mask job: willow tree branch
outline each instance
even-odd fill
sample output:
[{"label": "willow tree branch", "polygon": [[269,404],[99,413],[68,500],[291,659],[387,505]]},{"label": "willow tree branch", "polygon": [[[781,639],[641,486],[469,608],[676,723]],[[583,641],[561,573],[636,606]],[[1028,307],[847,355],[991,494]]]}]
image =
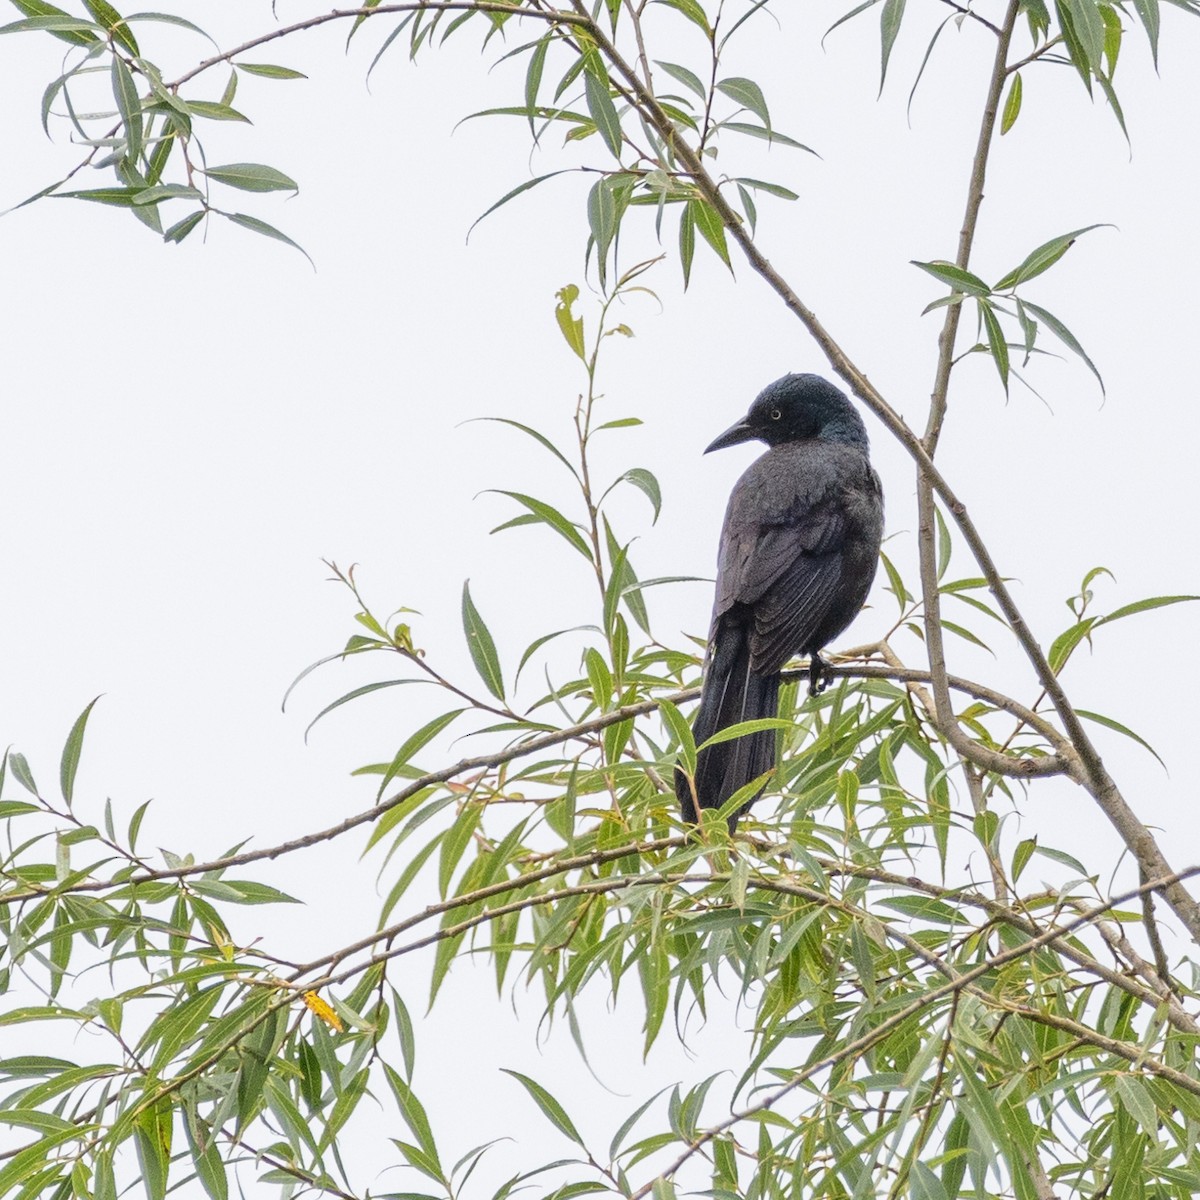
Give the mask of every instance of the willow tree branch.
[{"label": "willow tree branch", "polygon": [[[267,847],[184,866],[151,870],[115,879],[83,881],[68,887],[28,887],[0,894],[0,907],[51,894],[65,895],[130,887],[161,880],[180,879],[279,857],[327,842],[374,821],[425,788],[444,783],[472,771],[485,770],[570,742],[584,739],[615,724],[656,711],[664,700],[680,705],[699,698],[700,687],[693,687],[625,706],[568,727],[552,730],[491,753],[465,758],[442,769],[422,775],[386,799],[327,828]],[[951,676],[951,686],[1037,727],[1045,722],[1015,700],[976,682]],[[1068,773],[1070,768],[1055,754],[1035,758],[1007,755],[999,773],[1022,779]],[[874,664],[832,666],[830,673],[837,676],[885,679],[907,682],[929,680],[929,672]],[[807,678],[807,665],[782,673],[786,679]]]},{"label": "willow tree branch", "polygon": [[[750,264],[808,330],[833,368],[858,398],[876,414],[918,465],[919,496],[927,486],[937,493],[963,535],[1001,611],[1056,710],[1079,760],[1077,777],[1115,828],[1148,878],[1169,879],[1162,893],[1195,941],[1200,942],[1200,903],[1182,886],[1146,825],[1136,817],[1108,772],[1037,641],[1029,629],[987,547],[961,501],[938,470],[923,443],[762,254],[696,152],[690,146],[602,28],[588,17],[590,34],[606,58],[637,97],[640,110],[685,169],[701,196],[712,206]],[[991,770],[972,753],[977,749],[954,719],[947,699],[940,707],[939,729],[960,754]],[[934,677],[945,673],[944,655],[935,664],[930,647]],[[925,515],[931,532],[933,517],[923,511],[919,538],[926,539]],[[577,14],[587,18],[583,0],[571,0]],[[1010,14],[1017,6],[1017,0],[1010,0]],[[936,588],[932,593],[936,610]]]},{"label": "willow tree branch", "polygon": [[552,9],[531,8],[518,4],[505,3],[500,0],[409,0],[403,3],[381,3],[376,6],[337,9],[284,26],[249,40],[232,49],[207,58],[166,86],[175,89],[213,66],[230,61],[238,55],[267,43],[332,22],[352,18],[368,19],[383,15],[421,11],[477,11],[530,18],[552,23],[589,27],[592,22],[573,13]]},{"label": "willow tree branch", "polygon": [[[1021,945],[996,954],[941,986],[923,993],[916,1001],[894,1012],[867,1033],[852,1041],[841,1045],[795,1074],[788,1082],[768,1092],[758,1101],[699,1133],[679,1156],[659,1172],[658,1178],[670,1179],[704,1146],[742,1122],[774,1108],[781,1100],[820,1072],[866,1052],[906,1021],[1000,967],[1070,934],[1116,906],[1138,896],[1148,889],[1165,888],[1172,880],[1162,878],[1109,900]],[[1192,1094],[1200,1095],[1200,1081],[1149,1057],[1143,1047],[1106,1039],[1103,1048],[1166,1079]],[[627,1200],[644,1200],[653,1190],[653,1181],[633,1191]],[[1032,1019],[1049,1016],[1014,1004],[1010,1010]],[[1200,866],[1176,874],[1175,882],[1200,873]],[[1063,1027],[1051,1018],[1045,1022]]]}]

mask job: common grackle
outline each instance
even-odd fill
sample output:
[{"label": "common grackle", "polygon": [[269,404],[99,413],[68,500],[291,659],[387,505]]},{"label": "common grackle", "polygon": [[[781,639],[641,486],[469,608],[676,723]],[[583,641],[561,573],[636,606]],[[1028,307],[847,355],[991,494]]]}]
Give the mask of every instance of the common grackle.
[{"label": "common grackle", "polygon": [[[810,657],[810,695],[824,688],[828,669],[819,652],[851,623],[866,599],[877,568],[883,528],[883,504],[880,480],[870,464],[867,432],[858,413],[840,389],[815,374],[789,374],[761,391],[745,417],[713,441],[704,453],[758,438],[770,448],[749,467],[733,488],[720,539],[714,605],[701,699],[692,729],[697,746],[728,725],[776,716],[781,668],[798,653]],[[767,729],[700,750],[694,780],[677,767],[676,791],[684,820],[696,823],[699,808],[720,808],[735,792],[774,767],[775,731]],[[730,831],[758,794],[729,816]]]}]

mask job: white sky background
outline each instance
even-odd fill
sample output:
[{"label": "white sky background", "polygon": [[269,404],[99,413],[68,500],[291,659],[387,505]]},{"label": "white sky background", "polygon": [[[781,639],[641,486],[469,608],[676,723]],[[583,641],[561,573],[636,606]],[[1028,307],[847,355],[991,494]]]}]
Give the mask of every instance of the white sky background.
[{"label": "white sky background", "polygon": [[[416,640],[440,669],[470,679],[458,608],[465,576],[511,670],[532,636],[576,622],[590,582],[549,532],[486,533],[513,512],[490,486],[546,494],[545,457],[475,416],[506,415],[563,435],[584,377],[553,324],[554,291],[583,277],[586,178],[564,175],[501,209],[463,242],[472,220],[513,185],[558,164],[553,151],[530,160],[527,127],[510,117],[454,124],[474,109],[519,102],[524,63],[486,72],[470,27],[413,66],[398,42],[364,88],[363,75],[382,34],[366,30],[344,58],[345,28],[328,27],[250,54],[307,71],[309,83],[243,78],[236,103],[256,125],[205,127],[209,162],[267,161],[301,182],[298,198],[230,194],[228,204],[279,225],[316,260],[222,223],[169,248],[124,212],[68,201],[43,201],[0,220],[4,304],[0,740],[22,750],[49,789],[70,723],[98,692],[76,794],[98,817],[106,794],[125,815],[153,795],[142,843],[208,858],[248,835],[265,845],[330,824],[370,803],[374,786],[347,777],[355,766],[389,756],[435,701],[417,689],[390,689],[328,717],[303,745],[302,729],[323,704],[388,667],[329,666],[305,682],[282,717],[278,701],[292,677],[354,633],[350,595],[326,582],[322,556],[352,564],[377,611],[412,605]],[[1200,28],[1168,9],[1156,77],[1141,29],[1130,30],[1117,79],[1134,147],[1066,67],[1026,73],[1024,112],[993,158],[974,268],[995,279],[1048,237],[1104,220],[1028,293],[1068,322],[1105,374],[1108,401],[1077,362],[1041,359],[1031,374],[1051,409],[1015,383],[1008,403],[983,357],[959,370],[941,456],[1037,634],[1048,642],[1070,619],[1063,602],[1091,566],[1109,566],[1117,582],[1099,582],[1101,612],[1149,595],[1197,591],[1194,342]],[[766,18],[734,44],[724,69],[762,82],[776,126],[821,152],[821,159],[726,138],[721,169],[780,181],[802,194],[795,205],[761,198],[759,245],[910,423],[922,427],[940,317],[918,314],[941,290],[908,260],[953,257],[992,39],[971,29],[945,32],[906,121],[904,100],[942,5],[912,3],[878,103],[878,20],[872,12],[818,44],[837,6],[787,7],[782,34]],[[735,279],[700,245],[690,292],[680,290],[672,215],[665,262],[646,279],[664,301],[629,306],[635,340],[612,339],[602,377],[609,417],[642,416],[641,430],[612,436],[611,470],[648,466],[664,484],[664,516],[634,548],[640,575],[711,574],[724,498],[752,451],[699,454],[780,373],[825,368],[806,334],[742,262]],[[1094,659],[1081,652],[1066,676],[1073,699],[1142,731],[1168,762],[1170,775],[1130,742],[1096,731],[1110,769],[1178,867],[1200,861],[1189,758],[1195,736],[1196,613],[1184,605],[1101,630]],[[475,1125],[457,1149],[505,1132],[521,1096],[493,1065],[521,1066],[554,1088],[584,1075],[565,1037],[540,1059],[486,980],[461,969],[419,1050],[417,1090],[431,1107]],[[235,911],[235,931],[326,951],[375,920],[374,872],[355,838],[246,873],[303,894],[307,909]],[[8,206],[60,176],[77,160],[61,126],[52,144],[38,128],[38,101],[61,55],[25,34],[0,41],[0,133],[6,153],[0,204]],[[603,1135],[660,1084],[707,1073],[665,1045],[638,1075],[639,1007],[629,1003],[606,1032],[625,1056],[605,1080],[631,1097],[606,1111],[589,1083],[593,1128]],[[1080,791],[1041,788],[1022,809],[1020,832],[1112,868],[1118,843]],[[908,461],[868,415],[896,550],[910,561],[914,485]],[[705,630],[710,590],[693,584],[649,593],[658,636]],[[227,47],[271,27],[269,5],[177,4]],[[1031,699],[1030,676],[1013,647],[997,637],[998,662],[951,644],[954,666]],[[879,579],[873,604],[844,641],[876,635],[894,611]],[[723,1037],[740,1063],[748,1034],[709,1030],[700,1047],[720,1065]],[[627,242],[625,264],[656,252],[647,220]],[[687,36],[654,55],[689,63],[701,47]],[[625,530],[643,528],[647,505],[630,491]],[[184,94],[219,99],[223,71]],[[427,986],[422,973],[410,989],[415,1014]],[[287,2],[285,21],[318,10]],[[975,574],[960,549],[957,574]]]}]

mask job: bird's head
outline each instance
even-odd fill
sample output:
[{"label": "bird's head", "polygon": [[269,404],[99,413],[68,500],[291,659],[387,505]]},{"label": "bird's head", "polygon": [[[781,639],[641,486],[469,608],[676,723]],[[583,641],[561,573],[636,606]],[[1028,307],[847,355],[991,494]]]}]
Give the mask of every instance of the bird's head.
[{"label": "bird's head", "polygon": [[808,439],[821,439],[867,445],[867,434],[860,416],[845,394],[830,382],[814,373],[788,374],[767,386],[754,401],[745,417],[723,433],[706,448],[705,453],[751,440],[761,440],[771,446]]}]

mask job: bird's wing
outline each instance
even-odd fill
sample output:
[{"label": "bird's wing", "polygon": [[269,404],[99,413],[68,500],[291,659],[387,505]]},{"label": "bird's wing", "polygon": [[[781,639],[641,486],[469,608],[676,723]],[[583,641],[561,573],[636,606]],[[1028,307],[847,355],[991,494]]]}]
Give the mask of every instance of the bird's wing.
[{"label": "bird's wing", "polygon": [[843,577],[843,551],[850,523],[842,489],[824,470],[803,474],[801,485],[794,474],[784,475],[777,470],[748,473],[733,495],[721,541],[714,617],[740,605],[752,608],[754,629],[753,646],[754,670],[775,672],[790,656],[809,647],[828,620]]}]

